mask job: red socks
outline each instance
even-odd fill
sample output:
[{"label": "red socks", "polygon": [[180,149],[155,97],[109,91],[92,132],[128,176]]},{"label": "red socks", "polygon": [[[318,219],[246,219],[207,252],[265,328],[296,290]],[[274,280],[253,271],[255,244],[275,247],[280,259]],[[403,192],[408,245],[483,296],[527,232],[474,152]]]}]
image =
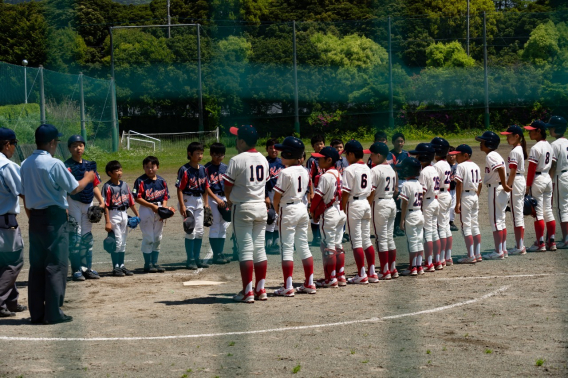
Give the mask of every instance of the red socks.
[{"label": "red socks", "polygon": [[329,280],[336,278],[336,253],[331,253],[325,257],[326,259],[325,263],[326,275],[326,279]]},{"label": "red socks", "polygon": [[390,269],[389,264],[389,252],[385,251],[386,252],[382,252],[378,252],[380,264],[380,270],[381,274],[385,275],[389,270]]},{"label": "red socks", "polygon": [[257,292],[263,289],[264,289],[265,279],[266,279],[267,267],[267,260],[260,262],[254,264],[255,282],[255,291]]},{"label": "red socks", "polygon": [[506,244],[507,236],[507,232],[506,228],[502,230],[501,231],[501,240],[502,250],[504,254],[507,250]]},{"label": "red socks", "polygon": [[395,249],[393,250],[389,250],[388,253],[388,264],[390,264],[390,266],[386,269],[392,273],[396,271],[396,256],[397,250]]},{"label": "red socks", "polygon": [[502,254],[502,244],[501,240],[502,236],[502,232],[500,231],[493,231],[493,235],[495,247],[495,251],[500,254]]},{"label": "red socks", "polygon": [[444,239],[440,239],[440,251],[439,262],[441,262],[445,260],[445,254],[446,250],[447,238],[442,238]]},{"label": "red socks", "polygon": [[339,252],[336,248],[336,254],[335,258],[336,262],[335,275],[331,278],[343,276],[345,274],[344,270],[345,262],[345,254],[343,251]]},{"label": "red socks", "polygon": [[433,246],[434,262],[439,263],[440,261],[441,245],[441,241],[439,240],[437,240],[433,242]]},{"label": "red socks", "polygon": [[432,263],[433,249],[433,242],[430,242],[426,241],[424,247],[425,245],[425,251],[424,249],[425,254],[425,258],[428,266],[429,265]]},{"label": "red socks", "polygon": [[[291,287],[292,285],[292,281],[294,262],[292,261],[282,261],[282,268],[284,280],[284,287],[287,289]],[[290,280],[290,282],[287,281]]]},{"label": "red socks", "polygon": [[364,250],[367,262],[368,270],[368,274],[374,275],[375,274],[375,260],[376,260],[374,247],[372,246],[371,246]]},{"label": "red socks", "polygon": [[524,245],[524,227],[514,227],[514,231],[516,243],[516,247],[519,249],[522,249]]},{"label": "red socks", "polygon": [[550,244],[555,242],[555,235],[556,221],[554,220],[546,223],[546,227],[548,239],[548,243],[550,243]]},{"label": "red socks", "polygon": [[243,287],[243,294],[246,294],[245,295],[253,290],[252,286],[253,274],[253,261],[249,260],[250,261],[241,261],[240,264],[240,268]]},{"label": "red socks", "polygon": [[475,256],[477,256],[481,254],[481,248],[480,250],[481,242],[481,234],[480,234],[473,236],[474,252]]},{"label": "red socks", "polygon": [[464,237],[466,246],[466,249],[468,253],[468,257],[473,257],[475,256],[474,245],[474,240],[473,236],[469,235]]},{"label": "red socks", "polygon": [[365,254],[362,248],[353,248],[353,252],[355,261],[357,266],[357,274],[361,277],[365,276],[364,266],[365,262]]},{"label": "red socks", "polygon": [[543,242],[544,242],[544,234],[545,224],[544,220],[535,220],[534,223],[535,230],[537,241],[539,244]]},{"label": "red socks", "polygon": [[305,285],[313,285],[313,274],[314,270],[313,261],[313,257],[310,257],[303,260],[302,261],[303,266],[305,275]]}]

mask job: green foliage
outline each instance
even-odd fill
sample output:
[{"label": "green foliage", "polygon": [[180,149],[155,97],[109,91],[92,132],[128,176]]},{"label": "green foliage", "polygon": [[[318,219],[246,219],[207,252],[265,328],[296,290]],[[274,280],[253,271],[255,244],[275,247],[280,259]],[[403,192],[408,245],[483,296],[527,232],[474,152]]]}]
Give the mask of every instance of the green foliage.
[{"label": "green foliage", "polygon": [[457,67],[461,68],[468,67],[472,67],[475,65],[475,61],[472,57],[468,56],[462,45],[459,42],[456,41],[445,44],[440,42],[430,45],[426,50],[427,62],[427,67]]},{"label": "green foliage", "polygon": [[314,33],[311,37],[311,41],[321,53],[323,63],[327,65],[343,67],[370,68],[378,65],[382,65],[388,62],[388,55],[385,49],[376,43],[366,37],[353,34],[340,38],[331,34]]},{"label": "green foliage", "polygon": [[292,373],[293,374],[298,374],[296,373],[300,372],[301,368],[301,365],[299,364],[293,368]]},{"label": "green foliage", "polygon": [[538,25],[531,33],[529,39],[521,53],[522,58],[526,61],[528,61],[538,66],[542,66],[552,61],[560,51],[558,44],[559,34],[553,22],[550,21],[545,24]]}]

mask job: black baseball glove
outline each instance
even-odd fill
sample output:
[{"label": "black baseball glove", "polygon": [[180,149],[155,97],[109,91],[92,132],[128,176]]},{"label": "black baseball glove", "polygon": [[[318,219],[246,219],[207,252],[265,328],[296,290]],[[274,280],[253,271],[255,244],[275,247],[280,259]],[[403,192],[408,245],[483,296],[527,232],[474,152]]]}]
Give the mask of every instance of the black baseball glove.
[{"label": "black baseball glove", "polygon": [[98,206],[90,206],[87,211],[87,216],[90,222],[93,223],[99,223],[103,215],[103,208],[102,208]]},{"label": "black baseball glove", "polygon": [[204,219],[203,224],[205,227],[209,227],[212,225],[213,221],[213,217],[212,210],[208,207],[204,207]]},{"label": "black baseball glove", "polygon": [[159,207],[157,213],[161,219],[167,219],[173,216],[174,215],[174,211],[173,211],[169,208],[163,207]]}]

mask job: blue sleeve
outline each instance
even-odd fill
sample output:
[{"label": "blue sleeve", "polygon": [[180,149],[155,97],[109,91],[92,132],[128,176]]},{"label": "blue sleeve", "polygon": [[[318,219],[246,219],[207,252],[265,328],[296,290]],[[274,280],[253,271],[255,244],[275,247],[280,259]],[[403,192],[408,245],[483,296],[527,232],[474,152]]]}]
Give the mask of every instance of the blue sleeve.
[{"label": "blue sleeve", "polygon": [[56,160],[55,164],[51,167],[50,176],[55,187],[60,188],[64,190],[69,193],[73,192],[79,185],[79,184],[72,174],[66,169],[64,165],[60,160]]},{"label": "blue sleeve", "polygon": [[12,194],[16,196],[22,194],[22,184],[20,172],[20,167],[15,164],[7,164],[3,171],[3,181],[5,185]]}]

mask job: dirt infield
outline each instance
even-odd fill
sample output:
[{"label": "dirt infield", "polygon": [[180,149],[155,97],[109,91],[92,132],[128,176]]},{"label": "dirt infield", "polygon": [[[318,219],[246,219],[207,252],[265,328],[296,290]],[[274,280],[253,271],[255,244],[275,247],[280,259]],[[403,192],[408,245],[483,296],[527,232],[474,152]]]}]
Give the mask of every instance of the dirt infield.
[{"label": "dirt infield", "polygon": [[[396,280],[363,286],[319,290],[316,295],[297,295],[293,298],[275,298],[249,305],[234,303],[231,298],[240,288],[240,276],[237,262],[194,272],[184,269],[183,231],[178,217],[167,222],[160,258],[167,271],[164,275],[142,273],[141,234],[138,229],[128,236],[126,266],[137,273],[132,277],[116,278],[108,276],[111,267],[109,255],[102,249],[103,225],[96,225],[94,266],[103,276],[100,280],[68,283],[64,312],[74,317],[73,323],[45,326],[30,326],[28,312],[0,321],[0,376],[156,376],[179,377],[284,376],[293,374],[304,377],[403,376],[528,376],[541,375],[566,376],[568,372],[568,252],[562,251],[513,256],[503,261],[485,261],[472,266],[457,265],[416,278],[402,277]],[[481,195],[482,250],[492,251],[493,240],[487,219],[486,188]],[[267,288],[271,292],[282,284],[279,256],[269,256]],[[460,232],[454,232],[453,259],[465,255],[464,243]],[[395,238],[398,249],[398,265],[407,266],[406,239]],[[227,282],[221,285],[184,287],[182,282],[197,279]],[[346,271],[350,275],[356,271],[351,246],[346,243]],[[21,302],[27,302],[27,273],[27,269],[20,274]],[[534,241],[532,218],[526,218],[526,245]],[[322,277],[321,255],[313,248],[316,278]],[[296,260],[295,285],[300,285],[303,274],[301,262]],[[484,155],[474,147],[474,159],[483,170]],[[509,247],[514,245],[511,220],[508,215]],[[176,172],[161,172],[172,185]],[[137,175],[129,172],[124,178],[131,185]],[[505,158],[510,147],[504,146],[499,151]],[[205,238],[204,249],[211,251]],[[27,224],[23,229],[27,241]],[[227,240],[226,253],[231,250]]]}]

